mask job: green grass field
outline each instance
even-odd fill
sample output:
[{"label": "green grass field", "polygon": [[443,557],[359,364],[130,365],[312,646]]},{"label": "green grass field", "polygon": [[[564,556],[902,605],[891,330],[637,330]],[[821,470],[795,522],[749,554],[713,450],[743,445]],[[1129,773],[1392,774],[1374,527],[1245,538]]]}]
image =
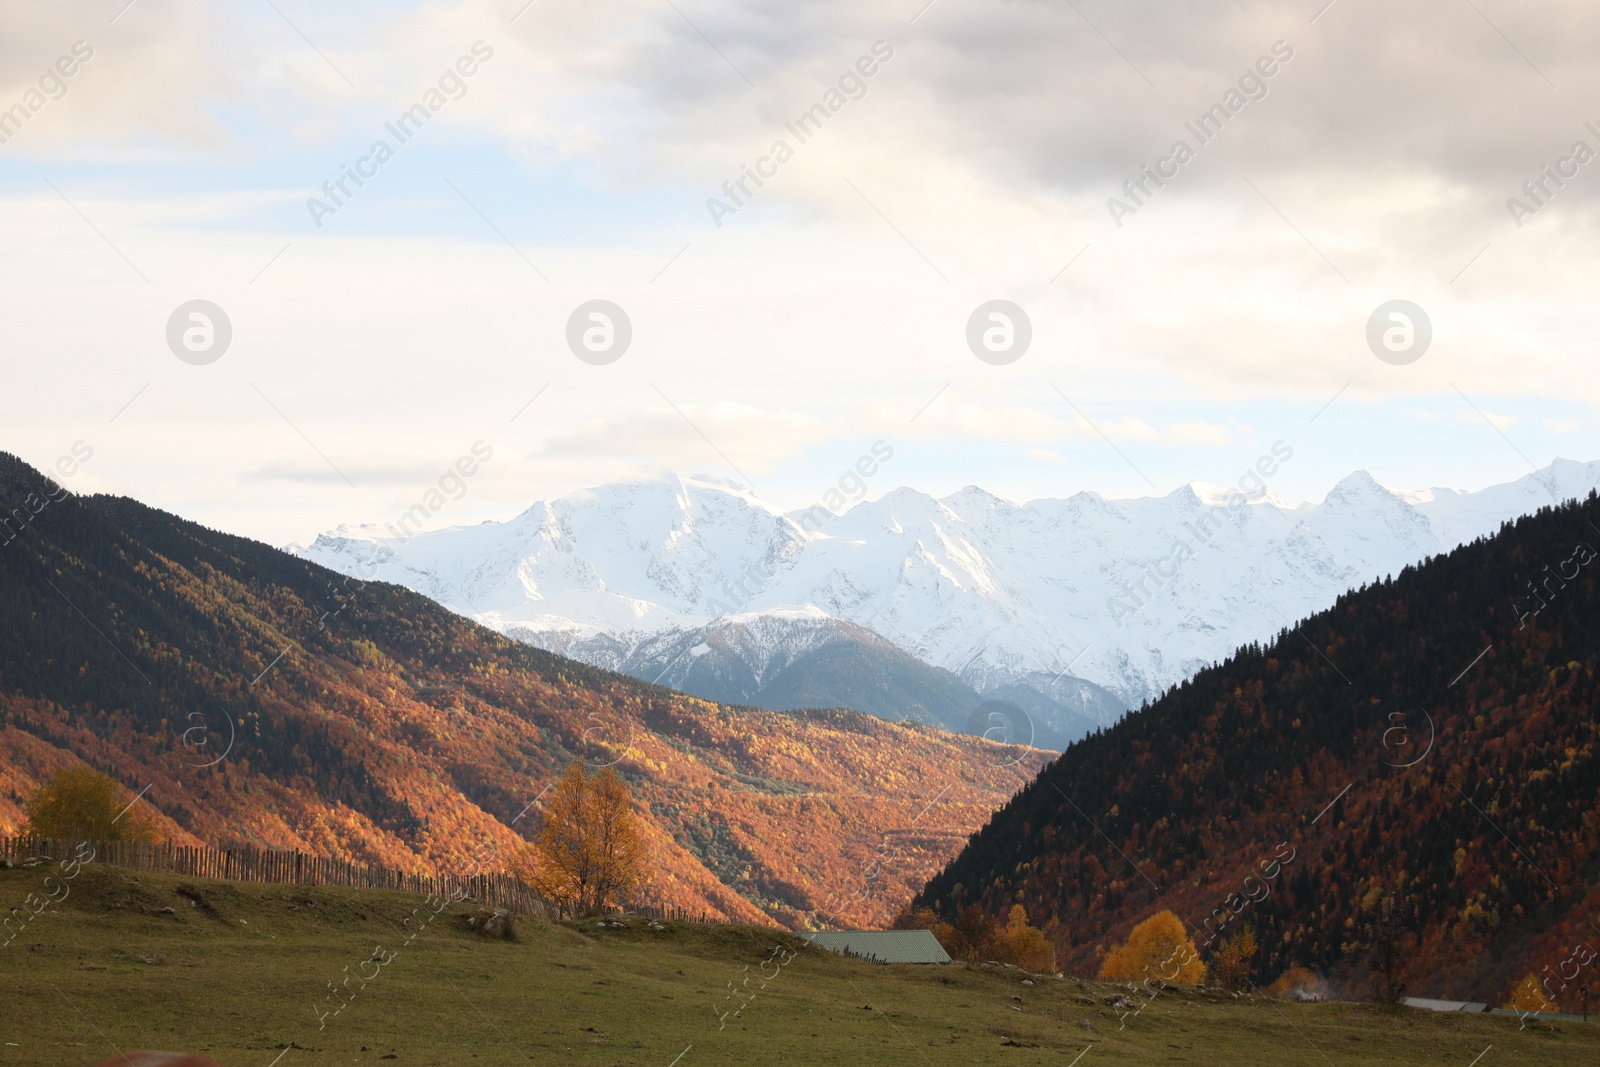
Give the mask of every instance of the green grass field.
[{"label": "green grass field", "polygon": [[[1349,1004],[1292,1004],[1176,989],[1160,995],[1119,1030],[1120,1013],[1104,1003],[1119,987],[1042,977],[990,966],[886,967],[837,957],[770,930],[627,919],[627,929],[521,921],[516,942],[486,938],[466,926],[471,904],[448,904],[435,918],[420,899],[397,893],[214,882],[88,866],[0,952],[0,1065],[79,1067],[136,1047],[199,1051],[230,1067],[361,1063],[693,1067],[708,1064],[1103,1064],[1286,1065],[1467,1065],[1492,1045],[1479,1066],[1600,1063],[1600,1025],[1542,1024],[1519,1031],[1516,1017],[1443,1015]],[[56,867],[0,870],[0,909],[20,905]],[[745,981],[754,995],[738,1017],[717,1018],[738,1005],[728,989]],[[327,986],[348,976],[351,991],[337,1015]]]}]

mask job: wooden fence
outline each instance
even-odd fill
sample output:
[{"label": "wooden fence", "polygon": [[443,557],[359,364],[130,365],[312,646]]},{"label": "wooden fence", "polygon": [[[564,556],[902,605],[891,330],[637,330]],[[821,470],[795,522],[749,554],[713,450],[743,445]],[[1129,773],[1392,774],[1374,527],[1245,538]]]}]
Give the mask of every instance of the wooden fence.
[{"label": "wooden fence", "polygon": [[729,921],[711,916],[704,912],[692,912],[681,908],[645,903],[630,903],[623,906],[621,910],[625,913],[636,914],[642,917],[700,923],[712,923]]},{"label": "wooden fence", "polygon": [[14,863],[41,856],[56,861],[73,858],[84,844],[87,862],[109,864],[141,871],[263,883],[388,889],[424,895],[456,895],[487,907],[555,919],[561,917],[559,910],[519,878],[501,873],[422,875],[299,852],[262,849],[250,846],[222,849],[121,841],[84,843],[73,841],[18,836],[0,838],[0,858]]},{"label": "wooden fence", "polygon": [[[39,856],[58,861],[75,857],[81,844],[93,850],[87,862],[104,863],[140,871],[263,883],[388,889],[424,895],[457,895],[490,908],[503,908],[514,913],[556,920],[569,916],[516,876],[500,873],[465,875],[421,875],[299,852],[262,849],[251,846],[224,849],[183,846],[170,842],[155,844],[122,841],[86,843],[24,836],[0,837],[0,859],[15,863]],[[617,910],[651,918],[703,923],[722,921],[703,912],[693,913],[681,908],[645,903],[630,903]]]}]

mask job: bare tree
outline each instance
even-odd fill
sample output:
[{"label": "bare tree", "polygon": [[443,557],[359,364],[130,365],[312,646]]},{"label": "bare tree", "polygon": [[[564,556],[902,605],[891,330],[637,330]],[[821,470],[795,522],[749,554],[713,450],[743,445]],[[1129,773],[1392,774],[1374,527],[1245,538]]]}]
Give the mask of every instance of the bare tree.
[{"label": "bare tree", "polygon": [[1393,1005],[1399,1003],[1406,989],[1400,973],[1401,965],[1400,961],[1401,943],[1404,933],[1397,916],[1398,909],[1393,894],[1385,892],[1378,901],[1375,916],[1370,925],[1373,954],[1369,974],[1370,995],[1376,1003]]}]

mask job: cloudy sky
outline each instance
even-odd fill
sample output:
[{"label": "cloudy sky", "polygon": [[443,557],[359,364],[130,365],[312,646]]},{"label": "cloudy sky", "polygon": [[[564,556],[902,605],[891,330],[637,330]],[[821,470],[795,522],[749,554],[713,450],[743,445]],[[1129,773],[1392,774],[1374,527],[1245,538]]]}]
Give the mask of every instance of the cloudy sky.
[{"label": "cloudy sky", "polygon": [[[1280,439],[1296,450],[1271,487],[1288,500],[1315,499],[1357,467],[1396,487],[1483,487],[1557,458],[1600,459],[1595,359],[1600,8],[1573,0],[1526,6],[1498,0],[1235,2],[912,0],[608,0],[310,4],[304,0],[69,0],[0,10],[1,447],[43,468],[77,447],[93,450],[67,487],[129,494],[211,525],[283,544],[339,523],[393,520],[478,440],[495,452],[439,525],[511,515],[536,498],[664,470],[723,475],[788,508],[812,504],[879,439],[895,448],[869,494],[904,484],[942,494],[973,482],[1007,497],[1162,494],[1189,480],[1228,484]],[[605,364],[580,359],[568,344],[569,319],[594,299],[621,307],[632,330],[627,350]],[[1025,352],[974,353],[968,320],[995,299],[1020,307],[1032,332]],[[198,299],[222,309],[232,338],[217,356],[217,332],[179,308]]]}]

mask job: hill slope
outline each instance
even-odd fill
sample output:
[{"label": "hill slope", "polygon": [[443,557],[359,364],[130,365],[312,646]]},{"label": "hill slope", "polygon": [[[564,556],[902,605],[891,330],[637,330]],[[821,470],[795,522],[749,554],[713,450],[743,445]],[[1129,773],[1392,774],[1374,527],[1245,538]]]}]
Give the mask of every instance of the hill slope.
[{"label": "hill slope", "polygon": [[812,609],[725,616],[699,628],[666,630],[635,640],[588,629],[531,630],[519,624],[506,627],[506,635],[567,656],[712,700],[780,710],[840,706],[894,721],[906,719],[980,735],[992,727],[980,709],[992,698],[1015,702],[1028,716],[1013,741],[1056,751],[1095,728],[1108,711],[1122,710],[1114,699],[1084,682],[1073,689],[1073,679],[1053,679],[1058,694],[1068,694],[1066,704],[1044,697],[1040,690],[1023,684],[982,696],[952,672],[919,661],[872,631]]},{"label": "hill slope", "polygon": [[[506,635],[580,660],[712,700],[781,710],[838,705],[892,720],[908,717],[905,710],[920,705],[939,723],[959,716],[962,722],[983,699],[953,675],[915,660],[870,631],[816,612],[795,611],[782,615],[730,616],[691,630],[667,630],[630,645],[613,635],[585,630],[538,631],[510,625]],[[842,657],[861,662],[867,670],[836,672],[831,664]]]},{"label": "hill slope", "polygon": [[782,714],[721,706],[589,667],[502,637],[402,588],[346,578],[262,544],[210,531],[124,498],[73,498],[12,457],[0,455],[0,506],[12,516],[0,543],[0,831],[20,823],[22,798],[57,767],[81,760],[110,771],[157,810],[167,833],[220,845],[244,840],[414,869],[459,866],[490,842],[508,856],[538,824],[538,796],[573,758],[617,766],[649,819],[655,857],[651,898],[746,921],[864,923],[881,919],[1043,760],[1039,753],[851,713]]},{"label": "hill slope", "polygon": [[1252,921],[1262,944],[1255,979],[1268,982],[1292,963],[1313,968],[1349,994],[1362,991],[1384,894],[1393,894],[1406,978],[1413,995],[1500,1001],[1524,973],[1561,973],[1572,982],[1561,1004],[1576,1007],[1578,987],[1595,981],[1595,963],[1574,963],[1574,946],[1600,939],[1600,755],[1595,714],[1600,707],[1600,598],[1597,591],[1600,501],[1545,510],[1386,582],[1354,592],[1265,647],[1248,647],[1105,731],[1073,745],[998,814],[924,890],[920,899],[946,911],[976,900],[997,914],[1016,899],[1054,936],[1065,967],[1088,969],[1138,920],[1169,907],[1196,930],[1219,908],[1238,914],[1223,933]]}]

